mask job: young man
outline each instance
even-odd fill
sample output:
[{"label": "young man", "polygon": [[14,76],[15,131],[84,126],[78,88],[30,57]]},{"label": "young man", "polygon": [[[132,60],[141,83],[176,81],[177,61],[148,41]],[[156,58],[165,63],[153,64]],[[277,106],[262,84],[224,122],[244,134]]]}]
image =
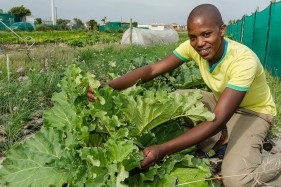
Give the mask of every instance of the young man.
[{"label": "young man", "polygon": [[[194,8],[188,17],[187,23],[189,39],[174,50],[174,52],[160,61],[137,69],[105,84],[117,90],[125,89],[133,85],[139,80],[146,82],[157,76],[170,71],[178,67],[190,59],[194,60],[198,65],[202,76],[206,84],[212,91],[212,93],[203,92],[203,100],[211,111],[216,115],[214,121],[204,121],[182,135],[165,143],[148,147],[143,150],[145,158],[141,164],[143,170],[159,161],[165,156],[200,143],[217,134],[226,126],[228,131],[228,144],[222,164],[222,172],[223,182],[226,187],[257,186],[269,185],[276,186],[281,186],[281,154],[276,154],[272,159],[266,158],[263,159],[261,154],[262,144],[270,126],[273,122],[273,117],[276,113],[275,105],[266,81],[264,70],[257,56],[247,47],[234,41],[225,39],[226,26],[223,22],[219,11],[215,6],[208,4],[203,4]],[[94,101],[92,90],[90,88],[87,94],[89,100]]]}]

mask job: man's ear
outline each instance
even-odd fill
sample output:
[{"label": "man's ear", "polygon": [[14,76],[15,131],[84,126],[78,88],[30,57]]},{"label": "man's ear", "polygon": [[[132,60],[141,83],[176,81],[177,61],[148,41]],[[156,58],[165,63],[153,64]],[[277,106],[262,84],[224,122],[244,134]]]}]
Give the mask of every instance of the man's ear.
[{"label": "man's ear", "polygon": [[226,26],[227,28],[226,24],[222,24],[224,25],[221,25],[220,30],[222,38],[226,33]]}]

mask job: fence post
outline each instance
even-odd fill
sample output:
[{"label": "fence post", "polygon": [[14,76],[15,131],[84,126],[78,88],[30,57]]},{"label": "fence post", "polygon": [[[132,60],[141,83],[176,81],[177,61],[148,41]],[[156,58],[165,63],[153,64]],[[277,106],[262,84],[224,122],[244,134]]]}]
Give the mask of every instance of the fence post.
[{"label": "fence post", "polygon": [[130,18],[130,46],[132,46],[132,18]]},{"label": "fence post", "polygon": [[267,34],[266,43],[266,48],[264,60],[264,67],[266,67],[266,63],[267,57],[268,53],[267,55],[268,51],[268,44],[270,29],[271,21],[272,7],[274,2],[272,0],[270,3],[269,15],[268,26]]},{"label": "fence post", "polygon": [[9,82],[10,80],[10,61],[9,54],[6,55],[7,61],[6,60],[7,72],[7,76]]},{"label": "fence post", "polygon": [[245,18],[244,20],[245,16],[245,14],[242,18],[241,32],[240,35],[240,43],[243,43],[244,33],[244,24]]},{"label": "fence post", "polygon": [[254,26],[253,33],[252,46],[252,50],[254,47],[254,42],[255,30],[256,20],[256,16],[257,10],[254,14],[254,23],[253,28]]}]

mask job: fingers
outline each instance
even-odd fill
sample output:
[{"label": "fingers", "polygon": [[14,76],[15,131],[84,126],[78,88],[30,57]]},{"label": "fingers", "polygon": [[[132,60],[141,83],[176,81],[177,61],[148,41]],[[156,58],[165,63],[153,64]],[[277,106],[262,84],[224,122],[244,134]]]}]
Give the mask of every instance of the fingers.
[{"label": "fingers", "polygon": [[88,88],[87,97],[90,102],[95,102],[96,100],[94,96],[94,92],[92,87],[90,87]]},{"label": "fingers", "polygon": [[166,155],[165,148],[163,144],[158,144],[160,145],[153,145],[148,147],[143,150],[143,154],[145,157],[145,158],[141,163],[141,170],[144,170],[148,168],[153,165],[154,165],[162,159]]},{"label": "fingers", "polygon": [[100,87],[103,87],[109,85],[107,82],[100,82]]},{"label": "fingers", "polygon": [[94,92],[92,87],[88,87],[88,92],[92,93],[93,95]]},{"label": "fingers", "polygon": [[155,164],[154,160],[153,162],[147,159],[144,159],[141,163],[141,169],[139,170],[145,170],[149,168],[151,166],[155,165]]},{"label": "fingers", "polygon": [[156,158],[152,151],[150,150],[146,148],[146,149],[143,150],[143,155],[144,153],[145,158],[141,163],[141,170],[144,170],[148,168],[153,165],[155,165],[156,161]]},{"label": "fingers", "polygon": [[[96,98],[94,96],[95,92],[91,86],[89,86],[88,89],[87,93],[87,97],[89,101],[94,102],[96,101]],[[98,88],[101,88],[110,84],[107,83],[105,82],[100,82],[100,87]]]},{"label": "fingers", "polygon": [[146,158],[147,156],[148,155],[150,151],[149,148],[145,148],[143,151],[143,154]]},{"label": "fingers", "polygon": [[88,100],[92,102],[95,102],[96,100],[93,94],[93,93],[88,92],[87,95]]}]

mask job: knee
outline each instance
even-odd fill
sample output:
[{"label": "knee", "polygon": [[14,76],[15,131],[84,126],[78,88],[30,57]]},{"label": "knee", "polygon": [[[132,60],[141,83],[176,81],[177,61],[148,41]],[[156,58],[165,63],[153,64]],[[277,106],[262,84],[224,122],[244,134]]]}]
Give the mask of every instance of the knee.
[{"label": "knee", "polygon": [[240,180],[236,177],[233,177],[237,175],[234,173],[232,172],[234,171],[229,171],[232,169],[228,168],[230,169],[224,167],[224,169],[222,166],[222,171],[221,171],[223,179],[222,182],[223,180],[223,185],[226,187],[241,187],[238,182]]},{"label": "knee", "polygon": [[225,187],[244,187],[249,186],[249,185],[253,179],[252,175],[247,175],[243,172],[242,172],[241,168],[237,168],[237,164],[229,165],[225,166],[223,163],[221,171],[223,179],[223,183]]}]

